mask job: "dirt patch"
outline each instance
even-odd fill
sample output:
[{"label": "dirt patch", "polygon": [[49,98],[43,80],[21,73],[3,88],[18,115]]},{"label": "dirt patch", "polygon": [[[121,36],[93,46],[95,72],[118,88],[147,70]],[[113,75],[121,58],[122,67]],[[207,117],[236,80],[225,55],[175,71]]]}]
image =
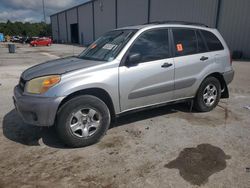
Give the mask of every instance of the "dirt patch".
[{"label": "dirt patch", "polygon": [[227,120],[234,121],[241,121],[242,119],[240,115],[236,114],[230,110],[229,111],[227,104],[226,106],[219,104],[218,103],[218,107],[224,110],[224,112],[225,116],[224,114],[225,123],[227,123]]},{"label": "dirt patch", "polygon": [[195,125],[207,126],[216,127],[218,126],[227,124],[229,121],[232,122],[237,121],[237,122],[242,120],[241,117],[230,110],[229,110],[227,106],[219,104],[217,108],[210,112],[206,113],[200,113],[182,112],[180,111],[172,116],[177,117],[185,120],[189,122],[190,124]]},{"label": "dirt patch", "polygon": [[82,179],[81,178],[81,182],[85,184],[87,188],[88,187],[97,187],[108,188],[112,188],[117,187],[117,186],[111,178],[105,179],[104,179],[100,177],[92,176],[88,176],[86,177]]},{"label": "dirt patch", "polygon": [[137,173],[139,177],[144,177],[152,171],[155,167],[155,165],[151,163],[146,163],[142,165],[137,168]]},{"label": "dirt patch", "polygon": [[178,157],[174,160],[165,165],[166,168],[170,168],[171,169],[175,168],[180,170],[179,171],[180,175],[187,181],[194,185],[199,185],[205,184],[208,180],[209,176],[210,176],[215,173],[224,170],[226,167],[226,159],[230,159],[231,157],[225,154],[223,150],[215,146],[213,146],[209,144],[202,144],[200,145],[199,145],[195,148],[186,148],[182,151],[181,152]]},{"label": "dirt patch", "polygon": [[238,88],[229,88],[229,92],[232,93],[244,95],[246,95],[250,94],[250,90]]},{"label": "dirt patch", "polygon": [[189,122],[190,124],[195,125],[207,126],[216,127],[216,126],[224,124],[224,114],[219,113],[217,114],[216,114],[217,117],[214,116],[216,115],[206,113],[207,114],[198,114],[192,113],[180,112],[174,116],[185,120]]},{"label": "dirt patch", "polygon": [[98,142],[98,148],[100,149],[113,148],[117,148],[121,147],[124,143],[124,139],[123,137],[115,136],[116,137],[111,137],[107,139],[103,139],[99,144]]},{"label": "dirt patch", "polygon": [[142,134],[143,133],[139,130],[129,129],[125,131],[127,132],[127,133],[133,137],[137,138],[141,138]]},{"label": "dirt patch", "polygon": [[14,78],[15,79],[19,79],[19,76],[12,74],[6,73],[2,73],[1,76],[2,79],[9,79]]}]

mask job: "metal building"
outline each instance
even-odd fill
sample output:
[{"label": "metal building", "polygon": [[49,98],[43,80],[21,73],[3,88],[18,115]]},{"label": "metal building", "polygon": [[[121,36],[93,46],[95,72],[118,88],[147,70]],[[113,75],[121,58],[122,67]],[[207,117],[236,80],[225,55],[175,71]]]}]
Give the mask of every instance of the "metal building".
[{"label": "metal building", "polygon": [[52,15],[51,14],[52,34],[54,40],[60,43],[78,43],[83,45],[87,45],[94,41],[98,37],[104,33],[112,29],[125,26],[141,24],[156,21],[172,20],[177,21],[186,21],[203,23],[211,27],[217,28],[221,33],[227,42],[232,51],[242,51],[244,58],[250,58],[250,0],[93,0]]}]

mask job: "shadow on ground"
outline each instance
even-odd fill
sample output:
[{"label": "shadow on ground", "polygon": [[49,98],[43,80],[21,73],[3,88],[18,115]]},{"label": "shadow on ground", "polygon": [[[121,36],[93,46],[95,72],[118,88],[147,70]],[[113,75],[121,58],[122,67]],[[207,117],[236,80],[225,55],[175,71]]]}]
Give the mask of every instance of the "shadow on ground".
[{"label": "shadow on ground", "polygon": [[[4,116],[2,130],[3,128],[3,133],[6,138],[15,142],[20,143],[24,145],[31,146],[40,146],[40,139],[46,145],[50,147],[61,148],[67,149],[67,147],[61,143],[57,136],[56,131],[54,127],[39,127],[26,124],[20,118],[15,110],[12,110]],[[128,114],[121,117],[111,124],[110,129],[114,128],[134,122],[169,114],[174,113],[180,111],[189,113],[188,105],[182,104],[176,105],[171,105],[152,109],[144,111]]]},{"label": "shadow on ground", "polygon": [[60,148],[64,148],[64,147],[60,142],[56,134],[54,127],[40,127],[29,125],[24,123],[15,110],[12,110],[4,116],[3,123],[2,127],[4,136],[9,139],[15,142],[22,143],[20,144],[31,146],[40,146],[40,139],[42,139],[42,142],[47,145],[53,147]]},{"label": "shadow on ground", "polygon": [[163,106],[163,107],[154,108],[142,111],[128,113],[128,114],[120,116],[113,124],[111,124],[110,128],[113,128],[121,126],[127,124],[135,122],[152,118],[159,116],[167,115],[170,114],[175,113],[179,111],[181,112],[190,113],[189,105],[186,103],[179,103],[179,104]]}]

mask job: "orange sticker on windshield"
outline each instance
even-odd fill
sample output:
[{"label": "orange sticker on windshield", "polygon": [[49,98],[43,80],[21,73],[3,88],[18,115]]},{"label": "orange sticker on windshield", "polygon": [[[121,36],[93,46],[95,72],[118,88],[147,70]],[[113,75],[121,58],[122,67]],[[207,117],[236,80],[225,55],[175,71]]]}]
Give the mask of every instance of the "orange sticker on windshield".
[{"label": "orange sticker on windshield", "polygon": [[182,44],[178,44],[176,45],[177,49],[178,52],[182,52],[183,50],[183,45]]},{"label": "orange sticker on windshield", "polygon": [[95,44],[94,43],[91,47],[91,49],[93,49],[98,45]]}]

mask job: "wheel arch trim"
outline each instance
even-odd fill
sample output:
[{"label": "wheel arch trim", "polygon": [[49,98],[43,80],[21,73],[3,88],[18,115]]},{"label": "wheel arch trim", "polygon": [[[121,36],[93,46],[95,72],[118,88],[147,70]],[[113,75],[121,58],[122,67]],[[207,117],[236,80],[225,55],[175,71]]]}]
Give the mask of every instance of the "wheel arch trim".
[{"label": "wheel arch trim", "polygon": [[111,118],[113,119],[116,115],[114,106],[113,101],[110,94],[105,90],[101,88],[87,88],[89,89],[84,89],[76,91],[73,92],[68,95],[63,99],[59,105],[57,112],[58,112],[63,105],[70,100],[78,96],[85,95],[91,95],[96,97],[103,101],[106,104],[110,111]]},{"label": "wheel arch trim", "polygon": [[196,91],[195,96],[196,96],[199,89],[204,80],[209,77],[215,77],[220,82],[221,88],[221,98],[229,98],[229,93],[227,85],[222,73],[216,72],[212,73],[211,73],[207,75],[207,76],[203,78],[201,82],[200,81],[199,86]]}]

